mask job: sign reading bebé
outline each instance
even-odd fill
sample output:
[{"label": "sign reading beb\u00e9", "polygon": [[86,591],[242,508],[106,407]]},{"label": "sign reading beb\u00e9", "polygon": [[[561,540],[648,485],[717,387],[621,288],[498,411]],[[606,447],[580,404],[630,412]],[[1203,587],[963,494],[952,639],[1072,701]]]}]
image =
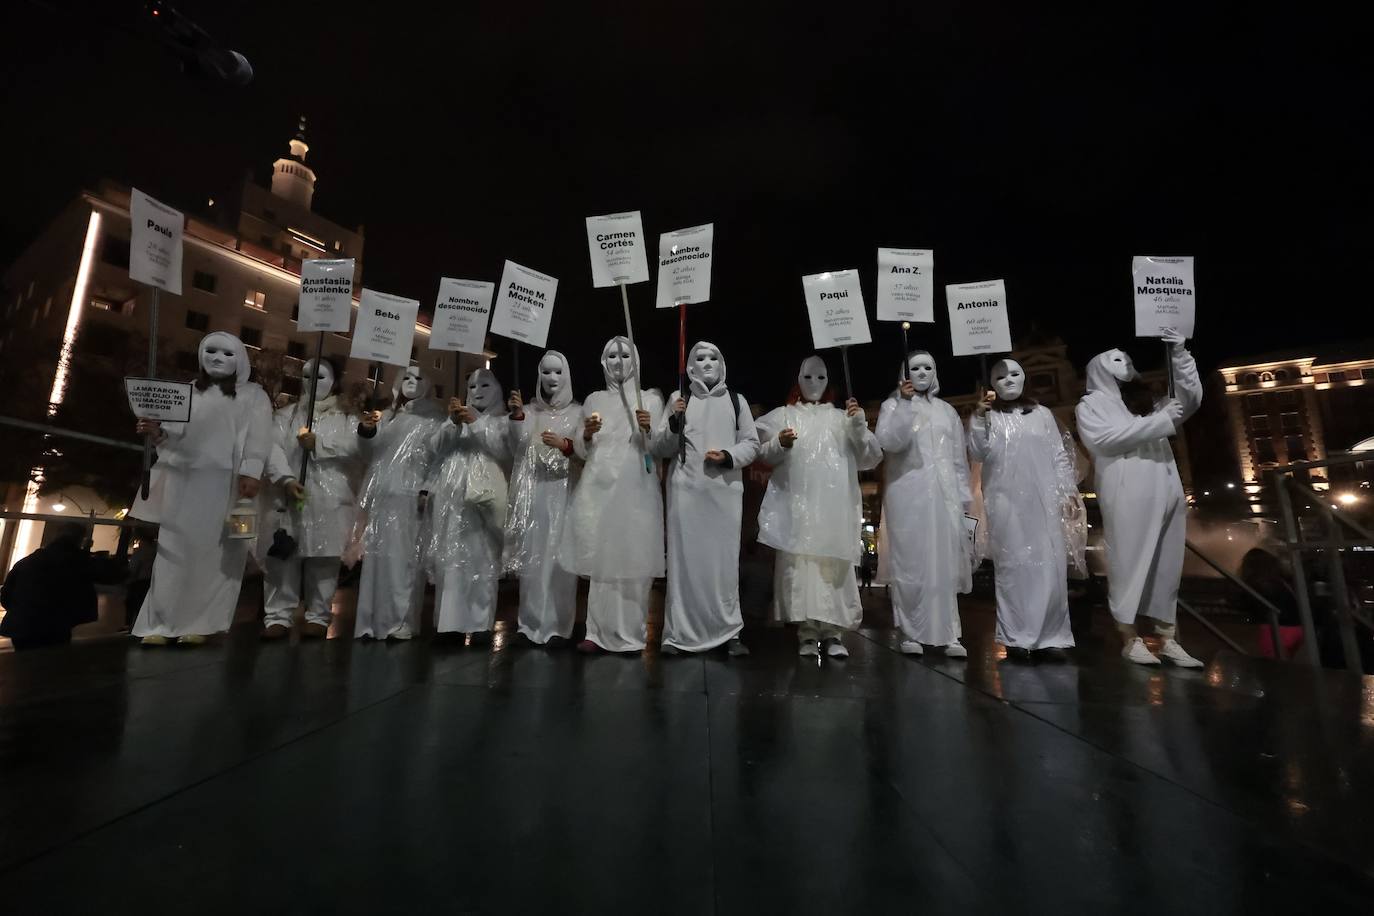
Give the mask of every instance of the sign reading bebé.
[{"label": "sign reading beb\u00e9", "polygon": [[429,342],[430,349],[478,354],[483,352],[494,287],[491,282],[446,278],[441,278]]},{"label": "sign reading beb\u00e9", "polygon": [[546,344],[558,283],[556,278],[543,274],[507,260],[504,266],[498,294],[493,310],[491,333],[543,348]]},{"label": "sign reading beb\u00e9", "polygon": [[301,286],[297,314],[297,331],[302,332],[328,332],[345,333],[349,330],[352,314],[352,297],[355,259],[310,259],[303,262],[301,272]]},{"label": "sign reading beb\u00e9", "polygon": [[1190,256],[1174,257],[1135,256],[1132,261],[1132,272],[1136,333],[1137,337],[1159,337],[1169,330],[1174,330],[1186,338],[1193,337],[1195,322],[1194,258]]},{"label": "sign reading beb\u00e9", "polygon": [[640,211],[627,212],[586,218],[589,249],[594,287],[605,287],[642,282],[649,280],[646,249]]},{"label": "sign reading beb\u00e9", "polygon": [[419,306],[418,301],[375,291],[364,288],[361,293],[358,319],[353,334],[350,357],[405,367],[409,366]]},{"label": "sign reading beb\u00e9", "polygon": [[857,270],[850,269],[803,276],[802,281],[815,348],[822,348],[870,343],[871,337]]},{"label": "sign reading beb\u00e9", "polygon": [[670,308],[680,304],[693,304],[709,301],[710,293],[713,237],[714,231],[713,224],[700,226],[661,234],[659,242],[658,281],[656,303],[657,308]]},{"label": "sign reading beb\u00e9", "polygon": [[926,249],[910,249],[878,248],[877,319],[881,321],[934,322],[933,297],[933,251]]},{"label": "sign reading beb\u00e9", "polygon": [[130,204],[131,232],[129,266],[130,279],[179,295],[182,291],[182,264],[184,217],[182,213],[163,204],[137,189],[132,189]]},{"label": "sign reading beb\u00e9", "polygon": [[189,422],[191,410],[192,384],[158,379],[135,377],[126,377],[124,381],[129,404],[136,418],[164,422]]},{"label": "sign reading beb\u00e9", "polygon": [[946,286],[946,298],[950,323],[952,353],[956,356],[983,354],[1006,353],[1011,351],[1011,345],[1006,296],[1004,280],[996,280]]}]

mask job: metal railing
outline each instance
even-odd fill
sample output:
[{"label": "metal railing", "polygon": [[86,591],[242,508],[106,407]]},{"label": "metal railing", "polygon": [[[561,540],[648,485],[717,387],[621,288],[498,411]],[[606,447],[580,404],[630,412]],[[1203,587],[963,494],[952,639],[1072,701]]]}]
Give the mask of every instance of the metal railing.
[{"label": "metal railing", "polygon": [[[1357,623],[1374,631],[1374,624],[1352,604],[1345,573],[1345,555],[1354,547],[1374,548],[1374,534],[1343,513],[1328,505],[1329,495],[1320,494],[1293,476],[1298,473],[1337,466],[1374,463],[1374,458],[1356,454],[1320,460],[1298,462],[1274,468],[1267,472],[1271,484],[1278,497],[1284,530],[1284,545],[1291,555],[1295,595],[1304,635],[1303,648],[1306,661],[1315,666],[1320,665],[1320,654],[1308,585],[1306,554],[1323,553],[1327,563],[1329,591],[1333,600],[1345,666],[1353,673],[1363,673],[1356,628]],[[1306,508],[1315,510],[1324,523],[1326,537],[1316,540],[1308,539],[1293,504],[1293,494],[1304,496]],[[1349,539],[1344,531],[1347,527],[1359,537]]]}]

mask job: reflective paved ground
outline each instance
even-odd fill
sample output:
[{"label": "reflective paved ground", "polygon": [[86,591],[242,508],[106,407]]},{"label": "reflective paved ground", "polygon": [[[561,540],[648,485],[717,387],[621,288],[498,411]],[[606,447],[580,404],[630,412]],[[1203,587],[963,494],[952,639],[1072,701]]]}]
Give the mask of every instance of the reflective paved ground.
[{"label": "reflective paved ground", "polygon": [[749,629],[753,657],[582,657],[506,645],[466,648],[430,642],[259,644],[249,627],[206,649],[141,650],[120,639],[0,658],[0,903],[6,912],[587,913],[1249,913],[1370,912],[1374,902],[1374,681],[1210,652],[1202,672],[1129,668],[1116,657],[1102,616],[1081,620],[1075,664],[1023,666],[999,658],[986,609],[968,609],[969,662],[899,656],[893,631],[876,626],[848,636],[849,660],[799,663],[788,629]]}]

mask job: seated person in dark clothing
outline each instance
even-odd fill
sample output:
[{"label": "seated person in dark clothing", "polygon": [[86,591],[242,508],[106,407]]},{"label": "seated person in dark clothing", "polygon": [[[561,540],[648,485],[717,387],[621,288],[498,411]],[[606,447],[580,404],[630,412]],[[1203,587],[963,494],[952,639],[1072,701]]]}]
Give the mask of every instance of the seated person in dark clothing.
[{"label": "seated person in dark clothing", "polygon": [[0,635],[10,638],[16,650],[70,643],[72,627],[97,620],[97,599],[94,584],[95,579],[85,544],[85,526],[64,522],[52,541],[16,563],[0,588],[0,601],[6,612],[0,623]]}]

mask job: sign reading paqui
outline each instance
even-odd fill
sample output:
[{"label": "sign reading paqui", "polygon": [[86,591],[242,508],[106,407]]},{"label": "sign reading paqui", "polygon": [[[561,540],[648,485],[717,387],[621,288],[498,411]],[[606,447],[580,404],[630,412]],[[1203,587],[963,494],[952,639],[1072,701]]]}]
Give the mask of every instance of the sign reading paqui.
[{"label": "sign reading paqui", "polygon": [[857,271],[852,269],[804,276],[802,280],[815,348],[822,348],[870,343],[871,337]]},{"label": "sign reading paqui", "polygon": [[409,366],[419,306],[419,301],[374,291],[364,288],[361,293],[358,319],[354,331],[350,353],[350,357],[405,367]]},{"label": "sign reading paqui", "polygon": [[1193,337],[1195,322],[1194,258],[1190,256],[1176,257],[1135,256],[1132,261],[1132,272],[1136,333],[1138,337],[1160,337],[1167,329],[1173,329],[1187,338]]},{"label": "sign reading paqui", "polygon": [[301,273],[301,287],[297,315],[297,331],[302,332],[328,332],[345,333],[349,330],[352,314],[352,296],[355,261],[351,259],[311,259],[303,261]]},{"label": "sign reading paqui", "polygon": [[494,290],[493,284],[487,281],[441,278],[429,343],[430,349],[479,354],[483,352],[488,319]]},{"label": "sign reading paqui", "polygon": [[182,265],[184,217],[182,213],[163,204],[137,189],[132,189],[130,206],[131,228],[129,275],[132,280],[156,287],[179,296],[182,291]]},{"label": "sign reading paqui", "polygon": [[950,323],[952,353],[956,356],[1011,352],[1011,345],[1006,296],[1004,280],[996,280],[946,286],[946,297]]},{"label": "sign reading paqui", "polygon": [[659,242],[658,281],[656,303],[657,308],[671,308],[680,304],[694,304],[708,301],[710,297],[711,266],[713,239],[713,224],[700,226],[661,234]]},{"label": "sign reading paqui", "polygon": [[126,377],[124,381],[131,410],[136,418],[166,422],[189,422],[191,410],[192,384],[141,377]]},{"label": "sign reading paqui", "polygon": [[598,288],[642,282],[649,280],[646,249],[640,211],[627,212],[586,218],[589,249],[594,287]]},{"label": "sign reading paqui", "polygon": [[878,248],[877,300],[877,318],[881,321],[934,322],[933,291],[933,251],[926,249],[910,249]]},{"label": "sign reading paqui", "polygon": [[504,265],[498,296],[493,309],[491,333],[545,348],[558,284],[556,279],[507,260]]}]

